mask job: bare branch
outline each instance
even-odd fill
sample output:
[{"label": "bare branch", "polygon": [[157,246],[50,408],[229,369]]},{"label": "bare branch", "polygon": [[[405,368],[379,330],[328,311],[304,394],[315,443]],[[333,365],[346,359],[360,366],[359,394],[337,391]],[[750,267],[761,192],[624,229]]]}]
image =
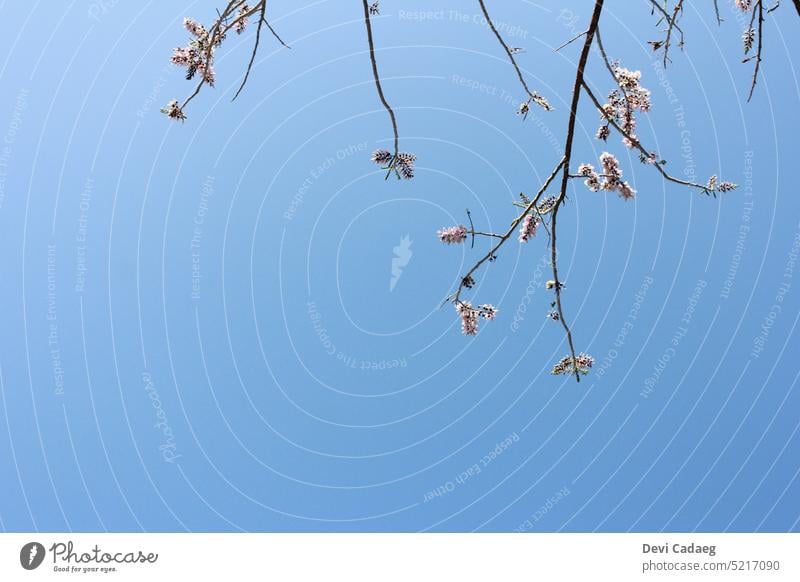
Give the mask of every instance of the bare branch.
[{"label": "bare branch", "polygon": [[505,51],[509,59],[515,70],[519,80],[529,99],[528,102],[533,101],[545,109],[550,111],[552,108],[548,101],[537,92],[531,90],[525,80],[520,68],[517,63],[512,50],[503,39],[490,16],[483,0],[478,0],[484,16],[490,28]]},{"label": "bare branch", "polygon": [[[753,8],[753,17],[758,13],[757,44],[757,51],[755,57],[755,65],[750,89],[747,101],[751,100],[757,83],[757,79],[760,68],[760,64],[762,59],[764,10],[763,5],[763,0],[757,0],[757,1]],[[752,27],[752,19],[751,17],[751,29]]]},{"label": "bare branch", "polygon": [[396,118],[394,111],[387,101],[384,94],[381,83],[376,60],[370,13],[370,6],[368,0],[363,0],[364,19],[366,27],[369,47],[369,51],[375,85],[381,102],[389,115],[394,135],[394,158],[396,159],[399,152],[399,136]]}]

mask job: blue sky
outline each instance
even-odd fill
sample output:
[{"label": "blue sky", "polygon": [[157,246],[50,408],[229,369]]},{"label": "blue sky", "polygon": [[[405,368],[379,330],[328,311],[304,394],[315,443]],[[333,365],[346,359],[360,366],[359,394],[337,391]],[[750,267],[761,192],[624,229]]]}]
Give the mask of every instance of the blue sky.
[{"label": "blue sky", "polygon": [[[554,112],[534,111],[524,123],[515,113],[522,89],[475,2],[384,1],[374,29],[384,89],[398,116],[402,149],[418,155],[416,179],[388,182],[369,160],[371,150],[389,145],[392,131],[372,82],[360,2],[270,2],[270,20],[292,49],[265,35],[248,87],[232,104],[253,41],[252,32],[228,39],[218,52],[217,86],[194,99],[184,124],[170,123],[157,109],[192,88],[168,62],[172,48],[186,42],[182,16],[210,20],[214,2],[0,3],[2,175],[0,205],[4,318],[0,343],[0,528],[13,531],[276,531],[712,531],[797,530],[800,513],[797,364],[799,205],[794,193],[799,87],[791,56],[800,50],[792,6],[783,6],[766,20],[763,72],[751,103],[746,103],[753,63],[741,64],[741,25],[730,2],[719,2],[725,22],[718,27],[711,6],[688,5],[682,22],[687,44],[665,71],[646,43],[662,34],[647,2],[608,2],[600,24],[606,48],[652,90],[653,111],[640,119],[639,135],[668,161],[667,171],[703,182],[714,173],[741,186],[715,200],[662,180],[613,138],[606,145],[593,139],[599,116],[582,101],[573,159],[593,163],[608,148],[639,193],[630,203],[574,184],[559,218],[560,274],[567,284],[564,307],[579,350],[594,354],[596,367],[580,384],[548,373],[566,350],[562,329],[548,319],[546,234],[523,246],[513,241],[479,278],[470,300],[497,305],[501,314],[474,338],[463,338],[452,307],[439,308],[459,277],[487,248],[439,244],[436,229],[465,221],[468,207],[479,229],[507,229],[519,192],[534,193],[560,157],[579,43],[553,50],[587,25],[591,2],[490,2],[489,9],[510,45],[525,48],[518,58],[530,84],[553,102]],[[611,90],[607,72],[593,53],[587,76],[599,95]],[[391,274],[397,246],[405,264]]]}]

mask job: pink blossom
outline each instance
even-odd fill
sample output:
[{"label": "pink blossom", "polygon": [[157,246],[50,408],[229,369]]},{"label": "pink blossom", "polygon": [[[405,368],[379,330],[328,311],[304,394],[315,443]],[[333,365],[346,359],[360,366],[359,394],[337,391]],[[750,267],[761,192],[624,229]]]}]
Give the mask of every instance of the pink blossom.
[{"label": "pink blossom", "polygon": [[523,243],[527,242],[536,235],[536,231],[541,222],[539,216],[533,213],[530,213],[525,216],[519,231],[519,242]]},{"label": "pink blossom", "polygon": [[473,309],[470,303],[464,303],[460,302],[456,304],[456,308],[462,323],[462,333],[465,335],[476,335],[478,330],[478,318],[477,311]]},{"label": "pink blossom", "polygon": [[455,306],[462,323],[462,333],[465,335],[476,335],[478,330],[478,325],[479,317],[488,320],[492,320],[496,318],[498,310],[492,304],[481,304],[478,308],[474,308],[471,303],[458,301]]},{"label": "pink blossom", "polygon": [[456,244],[464,242],[466,240],[468,231],[464,225],[458,225],[444,228],[438,231],[437,233],[441,241],[446,244]]},{"label": "pink blossom", "polygon": [[234,27],[236,33],[239,34],[243,33],[248,23],[248,19],[245,15],[249,12],[250,8],[248,4],[244,3],[240,8],[237,17],[238,18]]}]

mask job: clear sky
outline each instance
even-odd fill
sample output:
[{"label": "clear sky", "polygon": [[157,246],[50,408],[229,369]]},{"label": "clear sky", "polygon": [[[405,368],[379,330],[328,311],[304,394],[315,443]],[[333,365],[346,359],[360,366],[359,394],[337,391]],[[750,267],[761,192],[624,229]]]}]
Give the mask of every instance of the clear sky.
[{"label": "clear sky", "polygon": [[[560,157],[580,42],[552,50],[586,27],[592,2],[487,2],[529,80],[556,108],[521,119],[514,111],[523,95],[514,73],[474,2],[385,0],[373,26],[386,95],[398,114],[402,149],[418,155],[416,179],[385,181],[369,154],[391,143],[391,127],[373,86],[360,1],[269,2],[269,18],[291,49],[265,34],[247,89],[231,104],[249,55],[254,32],[231,36],[218,51],[217,86],[194,99],[184,124],[167,121],[158,108],[193,88],[169,62],[172,48],[186,43],[183,16],[210,21],[215,2],[39,2],[0,2],[0,205],[2,330],[0,339],[0,528],[7,530],[190,530],[783,531],[800,529],[798,348],[800,216],[796,185],[799,86],[791,56],[800,54],[800,20],[787,2],[766,21],[763,72],[751,103],[746,103],[753,63],[741,64],[741,23],[729,1],[719,1],[724,23],[718,27],[710,3],[688,3],[682,23],[686,43],[665,72],[646,42],[662,36],[647,1],[608,0],[601,22],[605,47],[652,90],[653,111],[640,119],[640,137],[667,160],[670,173],[704,182],[714,173],[741,186],[717,199],[667,183],[613,137],[607,145],[593,139],[599,115],[582,100],[574,161],[594,163],[604,149],[616,154],[638,194],[634,201],[589,191],[576,180],[559,215],[560,271],[577,349],[597,358],[593,371],[581,383],[548,374],[567,349],[561,327],[545,318],[549,302],[546,232],[523,246],[513,241],[478,278],[469,300],[497,305],[500,314],[473,338],[462,337],[454,310],[441,302],[488,244],[444,246],[435,230],[465,221],[468,207],[479,229],[501,231],[513,220],[518,192],[534,193]],[[599,95],[613,88],[597,54],[591,54],[587,76]]]}]

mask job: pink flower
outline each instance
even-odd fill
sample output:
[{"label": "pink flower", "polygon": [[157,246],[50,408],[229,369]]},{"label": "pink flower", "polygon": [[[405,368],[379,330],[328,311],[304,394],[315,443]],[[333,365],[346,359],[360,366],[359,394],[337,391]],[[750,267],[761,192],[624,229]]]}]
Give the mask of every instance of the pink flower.
[{"label": "pink flower", "polygon": [[456,244],[464,242],[466,240],[468,231],[464,225],[459,225],[457,226],[453,226],[441,229],[437,233],[441,241],[446,244]]},{"label": "pink flower", "polygon": [[458,301],[455,306],[462,323],[462,334],[476,336],[478,329],[478,321],[480,317],[487,320],[494,320],[497,314],[497,309],[493,306],[489,304],[484,304],[475,309],[470,303]]},{"label": "pink flower", "polygon": [[737,6],[741,11],[746,12],[750,10],[752,5],[752,0],[736,0],[736,4]]},{"label": "pink flower", "polygon": [[243,33],[248,23],[248,17],[243,16],[248,13],[250,8],[246,2],[240,8],[237,17],[238,19],[234,27],[236,33],[239,34]]},{"label": "pink flower", "polygon": [[584,163],[579,166],[578,171],[579,175],[586,176],[585,184],[591,191],[596,192],[600,190],[601,186],[598,175],[591,164]]},{"label": "pink flower", "polygon": [[373,163],[380,165],[385,165],[392,161],[393,155],[388,151],[383,149],[379,149],[374,151],[371,157]]},{"label": "pink flower", "polygon": [[476,335],[478,330],[478,316],[476,310],[472,309],[471,303],[459,303],[456,304],[456,308],[462,323],[462,333],[465,335]]},{"label": "pink flower", "polygon": [[530,213],[525,216],[519,231],[519,242],[525,243],[535,236],[538,227],[541,223],[539,216],[533,213]]},{"label": "pink flower", "polygon": [[197,38],[204,39],[208,34],[204,26],[191,18],[188,17],[183,19],[184,26],[187,30],[189,32]]},{"label": "pink flower", "polygon": [[173,100],[168,103],[166,107],[160,109],[160,111],[168,116],[169,118],[182,121],[186,119],[186,116],[182,110],[177,100]]}]

